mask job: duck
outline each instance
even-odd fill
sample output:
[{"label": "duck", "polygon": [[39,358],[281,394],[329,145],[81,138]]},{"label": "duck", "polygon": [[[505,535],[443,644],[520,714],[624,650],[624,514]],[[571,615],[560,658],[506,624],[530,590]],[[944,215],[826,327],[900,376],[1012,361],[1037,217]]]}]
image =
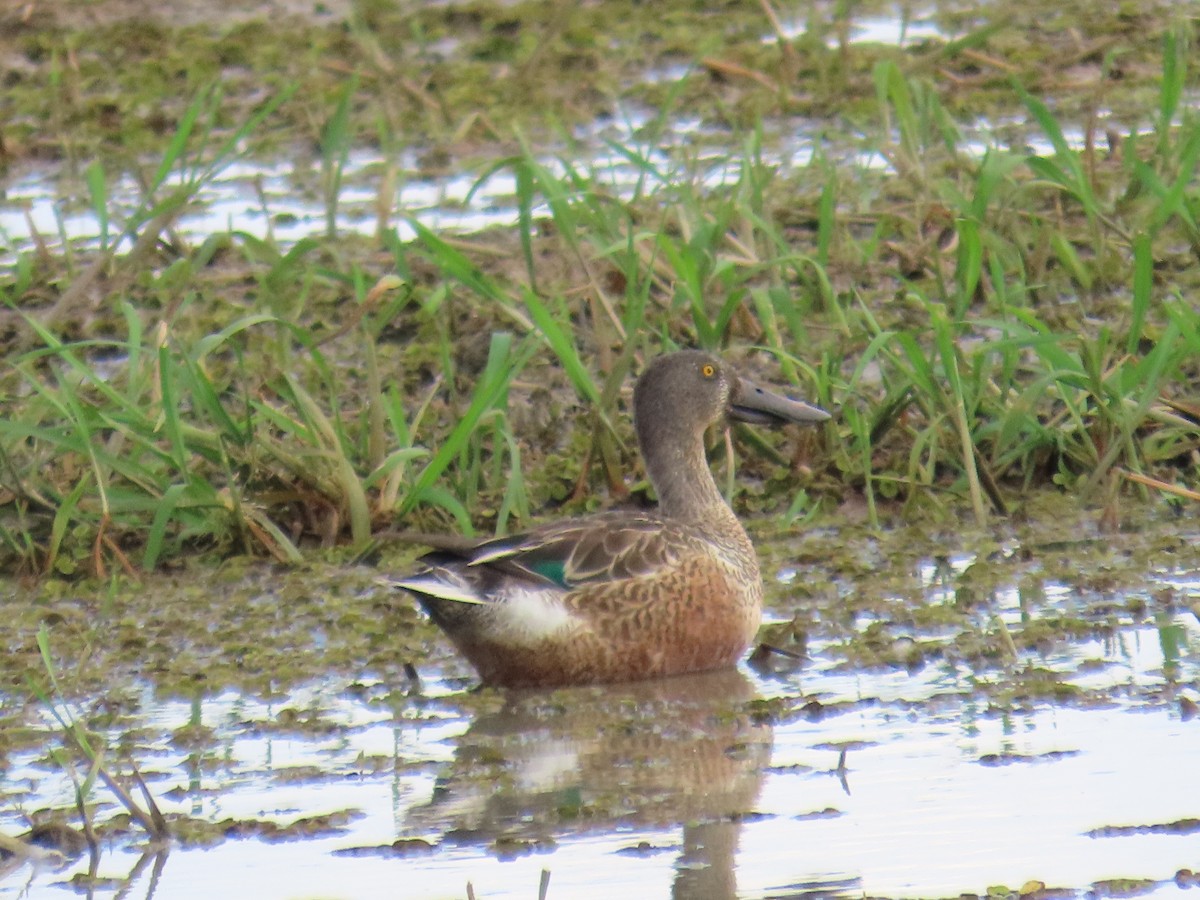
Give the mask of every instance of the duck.
[{"label": "duck", "polygon": [[705,435],[710,426],[741,422],[767,426],[820,423],[831,417],[825,410],[765,389],[745,379],[718,356],[701,350],[682,350],[655,357],[638,377],[633,394],[633,420],[638,446],[659,505],[653,510],[618,510],[541,525],[523,533],[481,540],[424,535],[418,541],[429,548],[412,574],[387,580],[392,587],[411,595],[477,672],[483,685],[505,688],[549,688],[661,678],[734,666],[755,637],[761,622],[763,588],[756,552],[744,528],[719,490],[706,457]]}]

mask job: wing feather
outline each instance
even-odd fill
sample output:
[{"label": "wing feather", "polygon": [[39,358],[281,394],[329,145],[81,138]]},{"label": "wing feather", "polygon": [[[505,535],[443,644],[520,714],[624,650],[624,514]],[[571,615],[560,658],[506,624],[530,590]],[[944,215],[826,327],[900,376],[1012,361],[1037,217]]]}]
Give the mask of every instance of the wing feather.
[{"label": "wing feather", "polygon": [[465,555],[471,569],[501,568],[509,576],[516,570],[541,583],[554,582],[565,588],[597,581],[621,580],[649,574],[680,560],[697,542],[683,525],[651,515],[631,516],[627,513],[616,513],[556,524],[521,535],[485,541]]}]

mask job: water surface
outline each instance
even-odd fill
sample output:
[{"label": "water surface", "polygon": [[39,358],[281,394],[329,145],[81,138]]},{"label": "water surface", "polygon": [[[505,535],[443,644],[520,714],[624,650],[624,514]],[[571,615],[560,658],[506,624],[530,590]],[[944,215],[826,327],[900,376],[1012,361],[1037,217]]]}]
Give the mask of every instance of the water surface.
[{"label": "water surface", "polygon": [[[479,897],[534,897],[547,870],[550,897],[947,897],[1041,884],[1069,895],[1176,896],[1200,864],[1200,787],[1193,771],[1200,756],[1200,616],[1200,572],[1167,566],[1147,572],[1143,588],[1108,597],[1050,577],[1030,581],[1056,554],[1045,547],[971,604],[981,634],[1003,622],[1015,635],[1032,622],[1093,621],[1091,629],[1070,628],[1013,658],[987,664],[962,651],[965,635],[945,626],[911,627],[907,617],[962,603],[979,558],[967,553],[926,560],[905,575],[896,594],[813,600],[796,589],[798,564],[768,562],[770,618],[783,623],[796,615],[813,617],[802,664],[772,656],[773,665],[633,685],[531,693],[473,692],[470,672],[446,650],[421,666],[422,683],[334,675],[283,688],[268,700],[228,688],[186,700],[163,698],[150,678],[109,738],[130,748],[166,816],[222,824],[223,834],[174,841],[162,858],[142,858],[148,844],[137,827],[104,838],[94,896],[461,897],[469,881]],[[14,835],[55,807],[71,819],[72,783],[42,749],[10,752],[3,773],[0,830]],[[25,863],[0,880],[0,897],[59,897],[68,878],[89,868],[87,854],[63,866]],[[891,649],[909,642],[922,651],[905,666],[853,663],[855,638],[883,629]],[[97,823],[113,822],[120,809],[105,789],[94,790]],[[26,714],[50,732],[51,720],[36,704]],[[95,710],[102,696],[76,698],[75,710]],[[764,556],[777,561],[783,548],[767,545]]]}]

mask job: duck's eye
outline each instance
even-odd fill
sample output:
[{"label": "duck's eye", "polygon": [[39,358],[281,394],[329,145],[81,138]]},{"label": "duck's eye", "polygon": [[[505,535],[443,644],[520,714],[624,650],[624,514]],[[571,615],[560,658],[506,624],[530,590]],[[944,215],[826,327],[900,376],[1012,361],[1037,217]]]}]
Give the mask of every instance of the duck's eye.
[{"label": "duck's eye", "polygon": [[711,364],[704,364],[701,369],[702,375],[706,378],[710,378],[714,376],[715,372],[715,367]]}]

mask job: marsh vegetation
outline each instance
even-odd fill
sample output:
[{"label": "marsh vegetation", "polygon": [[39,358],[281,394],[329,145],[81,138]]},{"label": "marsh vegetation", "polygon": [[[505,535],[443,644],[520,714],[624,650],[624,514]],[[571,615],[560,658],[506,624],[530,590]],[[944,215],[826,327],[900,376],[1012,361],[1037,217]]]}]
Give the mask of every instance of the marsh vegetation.
[{"label": "marsh vegetation", "polygon": [[[364,878],[362,894],[393,878],[384,844],[458,880],[483,858],[538,855],[520,890],[532,894],[541,870],[598,866],[580,835],[637,833],[619,859],[686,874],[694,834],[656,855],[665,823],[699,818],[744,826],[740,889],[763,894],[807,873],[834,892],[953,893],[1044,878],[1020,861],[937,881],[928,863],[875,879],[870,860],[785,871],[751,850],[803,822],[804,840],[830,840],[838,816],[796,800],[754,820],[772,785],[837,786],[840,749],[877,736],[882,774],[911,714],[929,747],[1008,773],[1084,765],[1073,786],[1093,783],[1104,728],[1125,728],[1176,760],[1196,744],[1200,402],[1200,137],[1192,19],[1173,3],[819,3],[813,4],[276,3],[269,23],[254,4],[93,2],[35,2],[0,12],[0,313],[0,567],[5,571],[0,736],[6,832],[64,819],[91,822],[126,855],[159,825],[140,793],[103,801],[102,771],[157,798],[177,847],[212,846],[238,834],[266,843],[307,833]],[[582,703],[597,718],[550,727],[549,744],[578,746],[579,731],[636,732],[627,711],[672,706],[665,698],[556,700],[514,711],[496,694],[464,693],[471,679],[415,612],[374,585],[373,572],[412,558],[387,539],[392,528],[490,533],[599,508],[652,502],[628,427],[628,384],[647,358],[680,345],[723,351],[754,376],[838,412],[832,422],[801,436],[738,430],[713,451],[734,505],[761,543],[769,585],[766,666],[663,725],[677,739],[705,716],[723,723],[717,756],[737,746],[722,809],[689,809],[678,784],[595,783],[598,760],[536,812],[434,812],[402,824],[456,753],[461,791],[518,770],[505,728]],[[1200,798],[1177,785],[1171,803],[1104,812],[1087,828],[1168,827],[1200,815]],[[1167,890],[1184,856],[1149,856],[1153,871],[1061,870],[1067,889],[1116,876],[1148,879],[1105,890]],[[608,766],[676,765],[653,741]],[[264,805],[294,762],[291,816]],[[353,776],[365,795],[323,805],[320,790]],[[707,835],[732,860],[738,843],[726,827]],[[1051,721],[1068,722],[1064,747],[1041,741]],[[674,818],[647,798],[656,792],[676,800]],[[387,811],[365,798],[372,787],[393,796]]]}]

